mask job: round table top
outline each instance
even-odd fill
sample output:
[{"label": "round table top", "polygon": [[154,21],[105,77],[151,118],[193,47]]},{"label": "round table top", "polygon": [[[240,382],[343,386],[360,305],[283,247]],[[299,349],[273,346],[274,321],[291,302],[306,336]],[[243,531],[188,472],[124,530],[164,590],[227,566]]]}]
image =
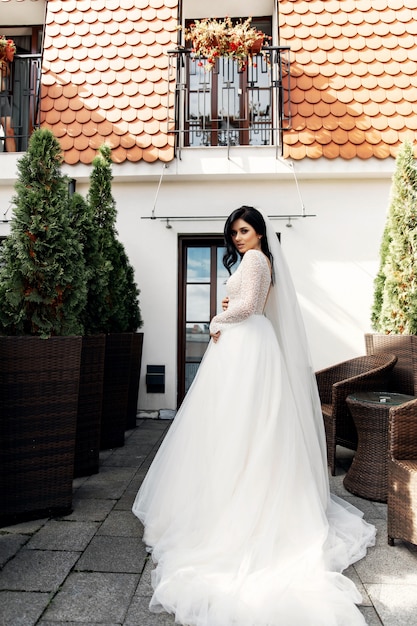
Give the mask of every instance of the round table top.
[{"label": "round table top", "polygon": [[366,391],[350,394],[348,397],[349,400],[373,404],[392,406],[399,405],[410,401],[416,399],[416,396],[391,392],[373,391]]}]

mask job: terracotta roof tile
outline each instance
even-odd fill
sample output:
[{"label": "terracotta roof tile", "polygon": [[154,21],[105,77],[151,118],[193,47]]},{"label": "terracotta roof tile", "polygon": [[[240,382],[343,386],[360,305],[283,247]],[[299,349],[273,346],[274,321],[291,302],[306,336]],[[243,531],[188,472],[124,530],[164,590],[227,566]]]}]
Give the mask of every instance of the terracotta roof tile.
[{"label": "terracotta roof tile", "polygon": [[324,145],[329,144],[332,140],[332,135],[331,131],[325,129],[321,129],[320,133],[316,133],[316,139],[318,143]]},{"label": "terracotta roof tile", "polygon": [[385,117],[389,117],[390,119],[390,125],[392,126],[394,125],[397,118],[394,114],[396,113],[396,110],[395,103],[386,101],[380,105],[380,111]]},{"label": "terracotta roof tile", "polygon": [[[98,133],[97,123],[92,120],[86,120],[86,121],[83,125],[83,134],[87,137],[93,137],[97,135]],[[76,120],[79,121],[81,120]]]},{"label": "terracotta roof tile", "polygon": [[279,7],[281,45],[291,46],[291,107],[293,116],[291,129],[284,132],[284,155],[293,159],[308,158],[355,158],[367,159],[374,156],[380,159],[394,156],[405,136],[417,143],[417,8],[415,0],[285,0],[280,0]]},{"label": "terracotta roof tile", "polygon": [[132,146],[127,153],[127,160],[134,162],[136,162],[142,160],[143,153],[142,149],[137,146]]},{"label": "terracotta roof tile", "polygon": [[61,114],[60,119],[63,124],[67,125],[67,133],[70,126],[72,129],[72,124],[76,122],[76,115],[74,111],[68,108],[67,109],[61,112]]},{"label": "terracotta roof tile", "polygon": [[76,114],[75,119],[80,123],[84,125],[85,124],[90,121],[91,117],[91,112],[84,106],[76,112]]},{"label": "terracotta roof tile", "polygon": [[356,155],[356,149],[354,145],[351,144],[353,143],[346,142],[340,146],[340,157],[347,160],[354,158]]},{"label": "terracotta roof tile", "polygon": [[[329,159],[333,159],[339,157],[340,153],[340,149],[339,146],[332,141],[332,142],[328,144],[323,146],[323,148],[322,155],[327,158]],[[291,158],[298,158],[296,157],[291,154]]]},{"label": "terracotta roof tile", "polygon": [[177,44],[177,0],[49,0],[47,7],[42,86],[41,120],[43,125],[49,127],[60,140],[66,163],[91,163],[100,144],[107,140],[113,149],[113,160],[117,162],[145,160],[149,163],[159,159],[168,163],[173,157],[173,137],[167,133],[168,122],[166,73],[168,62],[167,51]]},{"label": "terracotta roof tile", "polygon": [[415,113],[411,116],[407,117],[407,125],[408,129],[410,129],[417,130],[417,117]]},{"label": "terracotta roof tile", "polygon": [[[354,117],[350,114],[346,114],[341,118],[339,120],[339,124],[340,128],[347,131],[356,130],[356,122]],[[352,142],[357,144],[357,141]],[[361,132],[363,131],[359,131],[357,132]]]}]

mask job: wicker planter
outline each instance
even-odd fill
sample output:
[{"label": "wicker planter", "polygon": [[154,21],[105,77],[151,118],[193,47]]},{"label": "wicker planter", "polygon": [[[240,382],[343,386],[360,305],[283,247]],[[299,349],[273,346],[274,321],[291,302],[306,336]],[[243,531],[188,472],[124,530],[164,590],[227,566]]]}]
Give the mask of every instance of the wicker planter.
[{"label": "wicker planter", "polygon": [[128,397],[126,428],[128,429],[132,429],[136,427],[137,406],[140,380],[142,354],[143,342],[143,333],[132,333],[130,369]]},{"label": "wicker planter", "polygon": [[105,345],[106,335],[87,336],[83,337],[82,343],[77,421],[74,467],[74,477],[90,475],[99,472],[100,433],[101,427]]},{"label": "wicker planter", "polygon": [[106,335],[103,390],[103,400],[101,426],[100,449],[106,449],[124,446],[124,435],[126,427],[130,372],[132,333],[113,333]]},{"label": "wicker planter", "polygon": [[71,512],[72,503],[72,488],[81,347],[81,337],[54,337],[46,340],[35,337],[0,337],[0,525],[21,520]]}]

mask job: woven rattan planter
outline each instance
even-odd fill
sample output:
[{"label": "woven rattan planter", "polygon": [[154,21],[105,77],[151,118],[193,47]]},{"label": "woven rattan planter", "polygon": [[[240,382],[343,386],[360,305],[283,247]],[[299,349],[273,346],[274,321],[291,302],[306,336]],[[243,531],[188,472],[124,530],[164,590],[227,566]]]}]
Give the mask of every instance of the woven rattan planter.
[{"label": "woven rattan planter", "polygon": [[99,472],[100,431],[101,427],[105,346],[106,335],[87,336],[83,337],[82,343],[77,421],[74,467],[74,477],[90,475]]},{"label": "woven rattan planter", "polygon": [[137,408],[139,389],[143,342],[143,333],[132,333],[130,368],[129,382],[128,397],[127,414],[126,429],[132,429],[136,427],[136,422]]},{"label": "woven rattan planter", "polygon": [[81,337],[54,337],[46,340],[35,337],[0,337],[0,524],[70,512],[72,504],[72,488],[81,347]]},{"label": "woven rattan planter", "polygon": [[101,426],[100,449],[106,449],[124,446],[124,435],[126,428],[126,423],[129,387],[132,333],[114,333],[106,335],[103,390],[103,401]]}]

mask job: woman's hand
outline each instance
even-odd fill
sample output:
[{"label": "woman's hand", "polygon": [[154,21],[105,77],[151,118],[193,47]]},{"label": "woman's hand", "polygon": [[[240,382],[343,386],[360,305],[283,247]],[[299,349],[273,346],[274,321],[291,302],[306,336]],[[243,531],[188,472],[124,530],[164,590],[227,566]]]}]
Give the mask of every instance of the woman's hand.
[{"label": "woman's hand", "polygon": [[[226,296],[222,301],[222,307],[223,311],[227,310],[229,303],[229,297]],[[215,333],[210,335],[214,343],[217,343],[220,337],[220,331],[218,331]]]}]

